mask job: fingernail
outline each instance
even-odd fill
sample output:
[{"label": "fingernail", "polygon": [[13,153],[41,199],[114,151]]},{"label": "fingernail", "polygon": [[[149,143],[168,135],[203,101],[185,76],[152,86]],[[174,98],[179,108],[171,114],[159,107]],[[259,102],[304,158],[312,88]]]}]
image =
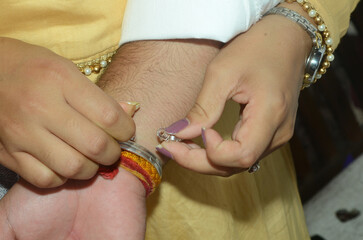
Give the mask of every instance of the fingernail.
[{"label": "fingernail", "polygon": [[202,127],[201,132],[201,134],[204,145],[205,149],[207,146],[206,145],[206,141],[205,132],[206,128],[204,127]]},{"label": "fingernail", "polygon": [[159,145],[156,146],[156,150],[163,155],[169,158],[173,159],[173,157],[171,153],[164,148],[163,147],[163,146],[159,144]]},{"label": "fingernail", "polygon": [[171,134],[177,133],[184,129],[185,128],[189,125],[189,120],[185,118],[185,119],[180,120],[170,125],[169,127],[165,128],[165,132],[166,131]]},{"label": "fingernail", "polygon": [[127,102],[126,103],[135,107],[135,111],[137,111],[140,107],[140,103],[138,102],[129,101]]}]

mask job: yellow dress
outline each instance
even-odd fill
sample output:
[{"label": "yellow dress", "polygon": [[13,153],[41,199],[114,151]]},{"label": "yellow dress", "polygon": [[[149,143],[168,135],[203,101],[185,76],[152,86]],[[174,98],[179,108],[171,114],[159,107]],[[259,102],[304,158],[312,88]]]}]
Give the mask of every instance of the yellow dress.
[{"label": "yellow dress", "polygon": [[[267,239],[274,240],[297,239],[309,239],[302,207],[297,188],[293,164],[288,147],[283,147],[264,159],[261,164],[261,170],[255,174],[243,173],[227,178],[200,175],[184,169],[171,162],[165,167],[163,182],[157,191],[147,200],[148,214],[146,239]],[[126,0],[110,0],[106,1],[94,0],[83,1],[35,0],[1,0],[0,5],[0,36],[4,36],[19,39],[26,42],[46,47],[76,63],[85,63],[106,56],[116,50],[120,39],[123,13],[126,5]],[[334,48],[338,44],[340,37],[347,31],[349,15],[356,5],[358,0],[343,1],[339,0],[310,0],[312,4],[323,17],[332,34],[334,42]],[[235,119],[232,115],[238,112],[235,105],[230,104],[224,115],[224,120],[218,128],[223,132],[231,132],[225,128],[233,125]],[[97,75],[92,74],[90,79],[95,81]]]}]

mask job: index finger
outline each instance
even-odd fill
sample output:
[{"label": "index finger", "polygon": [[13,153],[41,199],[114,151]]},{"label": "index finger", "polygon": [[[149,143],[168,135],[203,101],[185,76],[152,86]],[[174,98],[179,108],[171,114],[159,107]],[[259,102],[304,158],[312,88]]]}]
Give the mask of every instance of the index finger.
[{"label": "index finger", "polygon": [[135,124],[131,117],[126,114],[118,103],[99,88],[84,76],[77,70],[77,72],[71,72],[72,81],[66,81],[63,87],[64,91],[63,92],[65,99],[71,107],[83,115],[113,137],[120,141],[125,141],[129,139],[134,135],[135,129]]}]

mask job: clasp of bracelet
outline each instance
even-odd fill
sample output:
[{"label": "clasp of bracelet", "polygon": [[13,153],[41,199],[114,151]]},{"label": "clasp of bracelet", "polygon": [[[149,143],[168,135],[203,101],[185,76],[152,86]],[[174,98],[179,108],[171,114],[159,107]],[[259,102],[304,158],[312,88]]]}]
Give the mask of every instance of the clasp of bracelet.
[{"label": "clasp of bracelet", "polygon": [[164,129],[166,128],[159,128],[157,131],[157,136],[161,142],[166,141],[170,141],[179,142],[183,140],[179,138],[178,138],[174,135],[170,133],[169,133]]}]

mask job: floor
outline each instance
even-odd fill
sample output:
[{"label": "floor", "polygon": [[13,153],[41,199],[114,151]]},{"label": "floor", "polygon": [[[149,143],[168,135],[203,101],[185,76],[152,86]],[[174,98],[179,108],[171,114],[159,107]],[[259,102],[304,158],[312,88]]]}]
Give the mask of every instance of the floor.
[{"label": "floor", "polygon": [[[305,204],[304,207],[308,228],[311,236],[317,236],[311,239],[339,240],[363,240],[363,155],[362,155],[352,163],[342,172],[336,177],[322,190]],[[350,220],[343,222],[337,218],[336,213],[339,209],[344,209],[351,212],[354,209],[359,211],[360,215]]]}]

